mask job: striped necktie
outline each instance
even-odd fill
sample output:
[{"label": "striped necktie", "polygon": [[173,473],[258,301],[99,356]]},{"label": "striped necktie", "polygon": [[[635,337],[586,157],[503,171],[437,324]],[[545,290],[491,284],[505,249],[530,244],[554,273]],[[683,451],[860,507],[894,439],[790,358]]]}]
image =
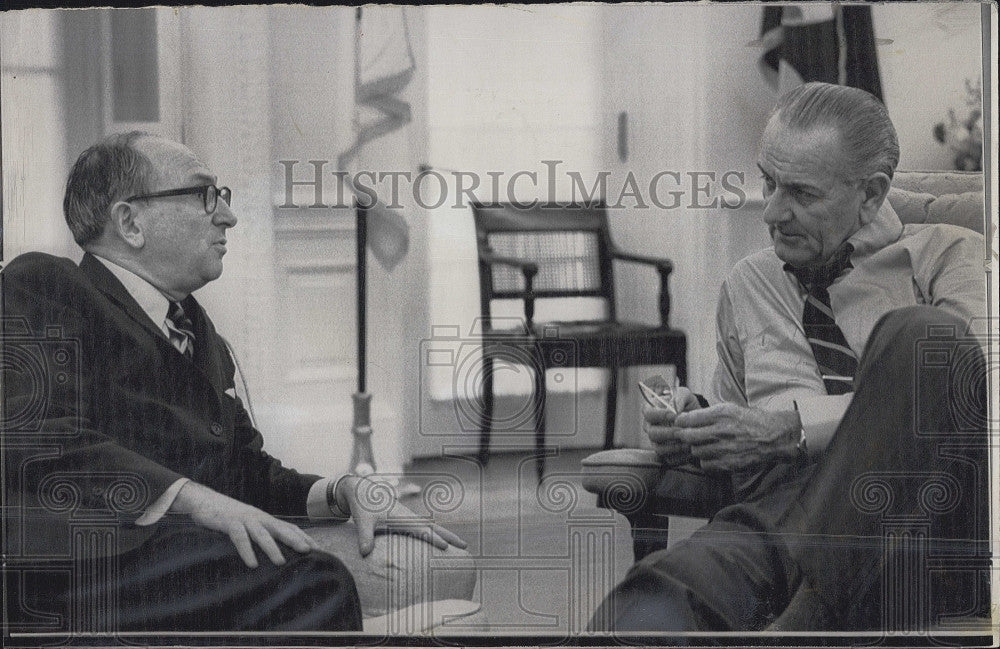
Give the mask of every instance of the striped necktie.
[{"label": "striped necktie", "polygon": [[849,243],[844,245],[831,262],[819,269],[794,268],[787,264],[784,269],[793,273],[808,292],[806,298],[802,317],[805,333],[812,350],[828,394],[833,395],[843,394],[853,390],[853,381],[858,365],[857,357],[848,344],[842,331],[836,323],[832,309],[828,287],[841,275],[853,268],[849,258],[854,249]]},{"label": "striped necktie", "polygon": [[179,302],[171,301],[168,311],[165,323],[170,333],[169,337],[171,342],[178,350],[189,358],[193,357],[193,345],[195,338],[193,331],[193,324],[191,320],[187,315]]}]

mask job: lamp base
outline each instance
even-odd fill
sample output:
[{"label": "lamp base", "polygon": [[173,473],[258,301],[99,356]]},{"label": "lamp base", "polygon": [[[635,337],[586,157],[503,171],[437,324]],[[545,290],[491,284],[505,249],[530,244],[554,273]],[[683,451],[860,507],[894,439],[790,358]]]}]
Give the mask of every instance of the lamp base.
[{"label": "lamp base", "polygon": [[398,498],[416,495],[423,491],[420,486],[399,476],[377,476],[377,466],[374,458],[371,441],[372,430],[371,423],[371,403],[372,395],[368,393],[354,393],[352,397],[354,411],[352,428],[353,444],[350,465],[350,472],[355,475],[362,476],[369,476],[392,487]]},{"label": "lamp base", "polygon": [[353,423],[352,427],[353,439],[353,445],[350,464],[350,472],[356,475],[365,476],[372,474],[377,470],[371,444],[371,436],[372,432],[370,412],[371,398],[371,393],[356,393],[352,395],[353,407]]}]

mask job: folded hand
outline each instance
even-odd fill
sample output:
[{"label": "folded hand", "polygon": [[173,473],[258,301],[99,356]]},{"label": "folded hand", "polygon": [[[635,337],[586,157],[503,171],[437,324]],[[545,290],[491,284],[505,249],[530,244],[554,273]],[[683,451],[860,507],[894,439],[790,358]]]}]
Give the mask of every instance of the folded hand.
[{"label": "folded hand", "polygon": [[701,468],[706,471],[729,471],[743,469],[776,459],[788,460],[796,456],[796,451],[801,425],[798,412],[771,412],[727,403],[680,414],[673,421],[676,439],[690,445],[691,454],[700,461]]},{"label": "folded hand", "polygon": [[[674,424],[677,415],[666,408],[656,408],[644,403],[643,408],[643,430],[649,438],[659,458],[664,465],[670,467],[676,466],[689,462],[692,458],[690,444],[678,436],[679,430]],[[687,387],[678,387],[675,393],[674,402],[680,413],[700,408],[700,404],[692,392]]]}]

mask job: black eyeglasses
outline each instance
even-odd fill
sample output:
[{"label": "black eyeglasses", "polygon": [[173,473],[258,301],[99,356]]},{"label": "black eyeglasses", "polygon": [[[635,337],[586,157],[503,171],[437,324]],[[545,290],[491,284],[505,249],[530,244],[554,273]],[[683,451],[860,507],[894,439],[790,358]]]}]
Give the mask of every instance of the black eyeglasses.
[{"label": "black eyeglasses", "polygon": [[141,195],[136,195],[126,199],[126,202],[156,198],[187,195],[201,194],[203,198],[204,207],[207,214],[212,214],[216,209],[218,201],[221,198],[227,205],[231,205],[232,191],[227,187],[218,187],[213,185],[198,186],[157,192]]}]

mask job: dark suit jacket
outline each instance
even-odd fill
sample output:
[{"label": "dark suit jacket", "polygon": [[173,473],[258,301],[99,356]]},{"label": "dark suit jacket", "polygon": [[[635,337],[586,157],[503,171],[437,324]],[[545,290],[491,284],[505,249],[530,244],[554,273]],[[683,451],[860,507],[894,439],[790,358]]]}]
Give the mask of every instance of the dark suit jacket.
[{"label": "dark suit jacket", "polygon": [[307,491],[319,477],[296,473],[262,451],[262,439],[234,391],[234,367],[223,342],[193,296],[182,304],[194,323],[195,343],[193,360],[179,353],[107,268],[88,253],[80,263],[40,253],[29,253],[14,259],[0,275],[4,321],[3,398],[4,483],[7,550],[21,556],[60,556],[70,551],[74,528],[106,526],[116,539],[112,551],[123,552],[139,546],[156,528],[134,526],[134,522],[172,483],[183,476],[276,515],[305,516]]}]

